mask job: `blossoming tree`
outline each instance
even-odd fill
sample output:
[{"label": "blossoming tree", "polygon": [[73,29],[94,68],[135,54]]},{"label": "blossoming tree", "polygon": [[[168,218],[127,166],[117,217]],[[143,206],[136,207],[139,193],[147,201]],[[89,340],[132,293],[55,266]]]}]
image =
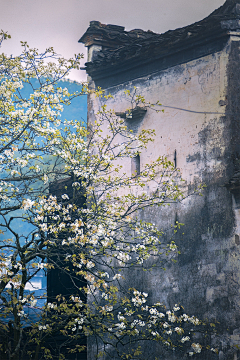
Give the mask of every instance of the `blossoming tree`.
[{"label": "blossoming tree", "polygon": [[[181,199],[183,194],[179,185],[180,178],[173,164],[163,157],[148,165],[138,173],[129,174],[122,171],[124,159],[137,156],[154,137],[154,132],[145,130],[137,136],[128,131],[122,119],[103,105],[99,110],[95,124],[88,128],[78,121],[60,119],[63,104],[70,104],[72,98],[89,91],[84,85],[82,93],[71,94],[59,86],[58,81],[68,74],[71,68],[78,68],[81,55],[69,60],[57,57],[52,48],[41,54],[23,42],[23,53],[15,58],[0,54],[0,164],[1,168],[0,189],[0,324],[0,356],[4,359],[24,359],[71,358],[72,354],[84,352],[86,336],[97,345],[96,356],[113,356],[125,359],[142,359],[140,345],[145,341],[158,342],[166,349],[174,349],[191,356],[205,349],[194,337],[195,327],[200,332],[206,332],[206,325],[195,317],[185,314],[182,307],[176,304],[172,309],[168,309],[160,302],[152,304],[148,302],[148,294],[135,288],[127,288],[125,278],[127,270],[134,269],[140,272],[151,268],[155,260],[164,268],[166,262],[175,260],[178,252],[176,244],[171,240],[165,243],[163,233],[152,224],[139,220],[139,210],[152,206],[158,207]],[[67,295],[59,293],[57,297],[39,308],[36,297],[27,291],[28,284],[43,269],[48,272],[58,269],[65,273],[71,281],[72,292]],[[32,227],[27,233],[18,228],[19,220]],[[30,92],[29,98],[22,97],[21,88],[28,85]],[[63,191],[50,191],[58,188],[59,180],[66,184]],[[53,347],[53,339],[61,336],[61,345]],[[147,183],[154,189],[150,194],[145,191]],[[104,98],[104,94],[100,89],[95,95]],[[35,310],[35,317],[29,316],[29,309]],[[138,105],[144,104],[144,99],[137,98]],[[176,223],[173,228],[175,232],[181,225]],[[102,132],[103,127],[107,128],[107,134]]]}]

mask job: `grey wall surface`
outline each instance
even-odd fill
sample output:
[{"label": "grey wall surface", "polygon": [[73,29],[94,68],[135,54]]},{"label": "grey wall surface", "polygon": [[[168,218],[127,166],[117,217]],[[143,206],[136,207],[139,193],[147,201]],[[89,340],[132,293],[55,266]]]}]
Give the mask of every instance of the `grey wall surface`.
[{"label": "grey wall surface", "polygon": [[[157,267],[150,272],[126,274],[128,285],[149,293],[150,302],[162,301],[170,308],[176,303],[183,305],[187,313],[206,319],[220,322],[222,333],[228,333],[228,344],[239,344],[240,338],[238,334],[240,326],[239,303],[240,265],[239,261],[240,243],[239,181],[238,175],[240,163],[239,130],[239,93],[239,54],[240,36],[231,36],[220,51],[183,63],[116,85],[106,87],[106,92],[110,92],[115,98],[107,101],[108,108],[114,108],[116,112],[124,112],[129,106],[123,89],[133,90],[135,86],[148,102],[155,103],[158,99],[163,105],[165,113],[157,113],[148,109],[144,117],[134,129],[135,133],[144,129],[156,129],[156,140],[140,155],[141,166],[154,160],[161,155],[165,155],[172,161],[177,157],[177,165],[185,182],[182,189],[188,196],[180,203],[173,204],[169,208],[145,210],[140,215],[142,219],[153,222],[166,232],[165,239],[169,240],[172,235],[168,230],[176,219],[185,225],[175,238],[181,252],[176,265],[168,265],[166,272]],[[176,355],[164,355],[159,347],[153,344],[145,348],[146,358],[169,359],[179,357]],[[99,106],[98,100],[92,95],[88,95],[88,120],[90,124]],[[195,187],[200,184],[206,185],[202,196],[192,194]],[[123,165],[123,172],[131,172],[131,161],[127,158]],[[92,342],[89,347],[89,359],[94,360],[94,348]],[[227,344],[223,342],[223,350],[227,359]],[[213,354],[210,358],[215,359],[217,355]]]}]

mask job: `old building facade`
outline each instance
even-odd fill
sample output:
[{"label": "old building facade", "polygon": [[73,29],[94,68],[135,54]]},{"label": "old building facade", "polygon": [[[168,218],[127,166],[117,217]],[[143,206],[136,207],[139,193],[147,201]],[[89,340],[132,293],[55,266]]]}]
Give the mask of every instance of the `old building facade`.
[{"label": "old building facade", "polygon": [[[149,109],[132,119],[132,129],[136,133],[144,129],[156,129],[156,139],[138,158],[140,167],[161,155],[166,155],[180,170],[190,192],[197,184],[207,184],[202,196],[193,195],[186,198],[182,203],[172,205],[169,210],[148,210],[141,215],[143,219],[150,220],[165,229],[176,220],[184,224],[184,236],[176,236],[181,252],[177,263],[160,276],[157,269],[137,280],[139,286],[148,291],[153,302],[160,300],[171,306],[177,302],[182,304],[188,313],[220,322],[229,335],[228,343],[223,341],[219,357],[237,360],[237,353],[229,352],[229,344],[240,344],[240,143],[240,125],[239,121],[240,95],[240,0],[227,0],[223,6],[216,10],[204,20],[181,29],[169,31],[164,34],[156,34],[150,31],[134,30],[127,32],[120,26],[102,24],[94,20],[80,40],[88,47],[88,60],[86,68],[92,88],[101,87],[115,98],[107,100],[107,105],[119,113],[124,113],[130,106],[123,90],[137,91],[145,97],[146,101],[163,104],[158,108],[166,111],[157,113]],[[88,100],[88,122],[92,122],[99,105],[95,95],[90,94]],[[131,158],[125,162],[126,169],[131,169]],[[94,358],[93,351],[89,348],[89,360]]]}]

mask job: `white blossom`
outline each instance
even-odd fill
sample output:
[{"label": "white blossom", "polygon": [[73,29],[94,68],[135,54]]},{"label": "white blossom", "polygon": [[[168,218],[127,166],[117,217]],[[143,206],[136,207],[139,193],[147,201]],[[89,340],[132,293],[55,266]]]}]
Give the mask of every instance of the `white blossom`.
[{"label": "white blossom", "polygon": [[29,199],[24,199],[26,200],[23,200],[22,206],[24,210],[28,210],[32,208],[34,204],[34,201],[33,201]]},{"label": "white blossom", "polygon": [[62,199],[66,200],[67,199],[68,201],[69,197],[67,194],[64,194],[60,197],[62,197]]}]

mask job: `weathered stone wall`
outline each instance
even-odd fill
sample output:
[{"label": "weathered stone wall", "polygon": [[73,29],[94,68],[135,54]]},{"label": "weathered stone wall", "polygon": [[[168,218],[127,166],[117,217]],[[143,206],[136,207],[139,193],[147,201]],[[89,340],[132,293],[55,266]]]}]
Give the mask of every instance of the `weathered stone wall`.
[{"label": "weathered stone wall", "polygon": [[[223,50],[187,63],[178,65],[135,80],[104,89],[115,97],[107,101],[108,107],[123,113],[129,106],[128,98],[124,94],[125,89],[133,91],[136,86],[139,93],[152,103],[159,101],[163,104],[164,114],[148,109],[142,121],[135,125],[135,131],[146,129],[156,129],[156,138],[140,156],[140,166],[155,160],[161,155],[166,155],[172,162],[176,157],[176,164],[185,180],[190,194],[196,185],[202,183],[207,184],[202,196],[191,195],[179,204],[173,204],[168,208],[158,209],[152,208],[141,213],[141,218],[155,223],[166,231],[176,219],[185,225],[176,237],[181,253],[176,264],[171,266],[164,272],[157,268],[143,274],[140,278],[131,276],[128,280],[130,286],[134,286],[149,293],[150,302],[162,301],[171,308],[175,303],[182,303],[187,313],[218,321],[222,324],[222,329],[228,329],[235,343],[239,341],[237,333],[240,327],[239,304],[240,299],[239,288],[240,280],[239,247],[240,217],[236,195],[225,186],[239,168],[240,145],[239,138],[239,83],[239,66],[240,62],[239,51],[240,37],[232,36]],[[99,106],[98,100],[91,94],[88,100],[88,120],[90,125]],[[123,171],[131,172],[131,159],[125,159]],[[93,352],[89,352],[89,359],[93,359]],[[159,354],[159,350],[152,349],[153,353]]]}]

